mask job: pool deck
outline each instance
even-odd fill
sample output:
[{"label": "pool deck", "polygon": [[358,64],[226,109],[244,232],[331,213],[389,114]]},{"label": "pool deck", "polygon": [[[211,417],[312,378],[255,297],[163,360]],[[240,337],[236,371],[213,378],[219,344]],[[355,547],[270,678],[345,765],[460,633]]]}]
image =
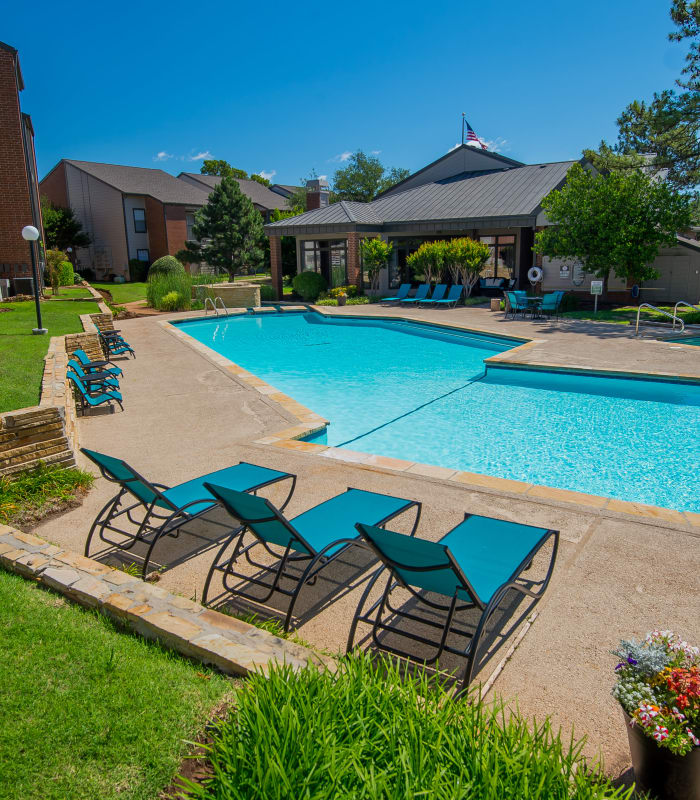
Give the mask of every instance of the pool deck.
[{"label": "pool deck", "polygon": [[[610,695],[615,658],[608,653],[622,636],[639,636],[656,627],[675,629],[690,641],[700,641],[700,603],[696,578],[700,570],[700,514],[650,516],[582,503],[567,495],[508,492],[502,485],[448,480],[439,470],[425,474],[394,469],[380,463],[350,463],[292,447],[277,447],[258,443],[298,423],[297,409],[282,404],[200,350],[184,342],[163,320],[202,314],[120,320],[119,326],[138,354],[135,360],[123,361],[125,413],[96,413],[79,421],[81,444],[123,458],[155,481],[171,485],[243,460],[298,474],[297,490],[288,510],[292,516],[352,486],[423,501],[419,536],[436,539],[460,521],[466,511],[559,529],[563,541],[550,589],[536,609],[538,616],[498,676],[493,691],[518,701],[521,712],[540,718],[548,714],[567,730],[590,734],[589,755],[603,754],[608,772],[618,774],[630,764],[621,712]],[[503,314],[480,309],[430,310],[385,308],[376,305],[319,309],[326,313],[392,316],[442,323],[535,341],[499,357],[524,363],[657,373],[700,379],[700,350],[649,340],[631,340],[629,327],[599,323],[503,321]],[[334,650],[343,648],[363,582],[359,578],[331,605],[305,620],[299,633],[312,644]],[[112,485],[100,478],[82,506],[36,527],[37,534],[56,543],[80,551],[93,518],[112,494]],[[163,572],[160,585],[189,597],[200,598],[211,552]],[[485,681],[508,651],[506,644],[479,676]]]}]

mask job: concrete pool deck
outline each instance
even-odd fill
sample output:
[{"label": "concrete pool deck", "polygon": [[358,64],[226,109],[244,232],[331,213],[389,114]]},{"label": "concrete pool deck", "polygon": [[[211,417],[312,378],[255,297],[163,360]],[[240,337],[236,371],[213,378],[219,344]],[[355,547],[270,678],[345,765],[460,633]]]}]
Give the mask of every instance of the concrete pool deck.
[{"label": "concrete pool deck", "polygon": [[[697,576],[700,571],[700,514],[678,519],[640,517],[529,494],[521,495],[441,478],[318,457],[300,450],[254,444],[296,422],[291,412],[183,342],[160,324],[162,318],[147,317],[120,321],[119,326],[138,354],[135,360],[123,361],[125,413],[91,415],[79,421],[81,445],[121,457],[154,481],[172,484],[244,460],[298,474],[297,490],[288,510],[291,516],[352,486],[422,500],[424,511],[417,535],[437,539],[469,511],[560,529],[562,538],[560,553],[550,588],[537,608],[538,616],[495,682],[494,692],[517,700],[522,713],[540,718],[551,714],[556,724],[589,736],[588,754],[603,753],[608,771],[617,774],[629,765],[627,737],[618,707],[610,695],[615,658],[608,653],[622,636],[639,636],[656,627],[675,629],[690,641],[700,641],[700,621]],[[402,316],[538,340],[515,354],[524,363],[654,372],[700,378],[700,353],[648,340],[630,340],[628,327],[584,322],[546,323],[503,320],[503,315],[476,308],[437,312],[362,306],[322,310],[331,313]],[[39,536],[80,552],[93,518],[113,493],[113,486],[100,478],[82,506],[36,527]],[[299,633],[314,645],[335,650],[343,647],[362,586],[358,586],[303,622]],[[213,553],[206,553],[162,573],[161,586],[198,600]],[[509,649],[505,645],[479,676],[483,681]]]}]

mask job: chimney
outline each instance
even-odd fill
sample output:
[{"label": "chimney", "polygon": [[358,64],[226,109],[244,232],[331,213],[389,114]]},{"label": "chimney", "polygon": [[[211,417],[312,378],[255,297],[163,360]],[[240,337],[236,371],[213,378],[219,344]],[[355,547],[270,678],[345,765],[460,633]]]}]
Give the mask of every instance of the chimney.
[{"label": "chimney", "polygon": [[328,182],[324,179],[309,179],[306,183],[307,194],[306,197],[306,205],[307,211],[325,207],[329,205],[329,196],[330,192]]}]

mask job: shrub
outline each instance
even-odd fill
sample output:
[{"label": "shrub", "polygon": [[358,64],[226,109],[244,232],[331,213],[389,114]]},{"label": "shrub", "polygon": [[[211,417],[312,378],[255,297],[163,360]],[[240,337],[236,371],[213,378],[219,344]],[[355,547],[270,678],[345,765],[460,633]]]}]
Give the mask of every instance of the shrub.
[{"label": "shrub", "polygon": [[181,262],[177,260],[174,256],[167,255],[155,260],[148,271],[148,276],[161,275],[177,273],[183,274],[186,272],[184,267]]},{"label": "shrub", "polygon": [[474,694],[453,699],[439,681],[429,679],[423,671],[412,677],[394,662],[365,655],[343,658],[336,673],[311,667],[294,672],[290,665],[272,665],[268,676],[255,672],[237,694],[235,708],[229,717],[216,725],[209,755],[214,769],[203,785],[186,784],[192,796],[204,800],[232,800],[240,798],[362,798],[366,800],[417,798],[435,800],[527,798],[531,800],[601,800],[605,798],[629,798],[632,790],[615,789],[604,777],[590,772],[581,758],[582,742],[563,741],[547,721],[530,726],[525,719],[500,707],[483,705]]},{"label": "shrub", "polygon": [[142,282],[146,280],[149,272],[148,262],[143,261],[139,259],[130,259],[128,263],[129,267],[130,280],[133,282]]},{"label": "shrub", "polygon": [[358,289],[356,285],[349,285],[334,288],[328,291],[329,297],[337,299],[340,294],[344,293],[349,298],[354,298],[358,296]]},{"label": "shrub", "polygon": [[88,282],[92,282],[96,279],[96,275],[93,269],[86,267],[88,268],[80,269],[80,273],[83,279]]},{"label": "shrub", "polygon": [[74,284],[78,284],[82,283],[83,279],[83,276],[76,272],[73,275],[73,282]]},{"label": "shrub", "polygon": [[292,282],[295,292],[301,296],[304,301],[311,302],[315,302],[322,293],[327,290],[327,284],[323,276],[318,273],[310,271],[306,271],[296,275]]},{"label": "shrub", "polygon": [[578,307],[578,301],[575,295],[570,293],[566,293],[562,299],[560,307],[561,312],[575,311]]},{"label": "shrub", "polygon": [[61,262],[58,267],[58,281],[60,286],[69,286],[74,284],[74,270],[71,262],[66,260]]},{"label": "shrub", "polygon": [[[149,277],[147,288],[147,299],[148,305],[159,310],[170,311],[189,310],[191,303],[191,280],[189,275],[183,271],[183,273],[157,274]],[[165,297],[173,294],[177,295],[177,303],[170,297],[166,302]],[[165,300],[167,306],[163,305]]]},{"label": "shrub", "polygon": [[273,301],[277,299],[276,293],[275,289],[271,286],[266,284],[260,284],[260,297],[261,301]]},{"label": "shrub", "polygon": [[199,273],[201,274],[191,275],[191,281],[193,285],[199,285],[228,282],[230,279],[228,274],[226,273],[214,275]]}]

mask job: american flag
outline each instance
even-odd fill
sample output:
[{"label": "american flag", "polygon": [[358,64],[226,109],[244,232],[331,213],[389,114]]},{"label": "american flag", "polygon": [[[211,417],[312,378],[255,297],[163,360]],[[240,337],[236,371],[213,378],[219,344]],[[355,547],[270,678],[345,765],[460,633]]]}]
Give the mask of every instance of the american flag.
[{"label": "american flag", "polygon": [[488,150],[487,146],[482,142],[471,127],[467,121],[466,123],[467,134],[466,139],[467,143],[473,142],[481,146],[482,150]]}]

